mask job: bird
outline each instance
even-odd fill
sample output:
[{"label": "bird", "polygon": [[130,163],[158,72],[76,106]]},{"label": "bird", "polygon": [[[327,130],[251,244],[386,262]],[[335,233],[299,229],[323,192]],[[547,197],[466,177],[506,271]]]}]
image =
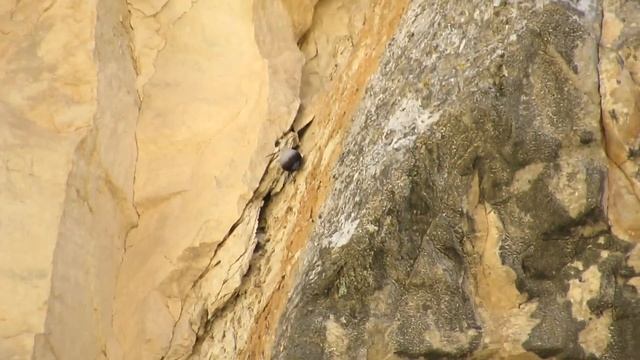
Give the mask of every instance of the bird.
[{"label": "bird", "polygon": [[299,151],[295,149],[289,148],[285,148],[280,151],[279,156],[279,162],[283,170],[289,172],[293,172],[299,169],[302,165],[303,158]]}]

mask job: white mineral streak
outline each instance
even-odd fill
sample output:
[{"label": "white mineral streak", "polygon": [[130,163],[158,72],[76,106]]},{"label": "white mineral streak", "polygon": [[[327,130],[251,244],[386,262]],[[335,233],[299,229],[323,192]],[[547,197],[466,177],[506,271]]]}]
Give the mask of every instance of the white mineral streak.
[{"label": "white mineral streak", "polygon": [[328,245],[332,247],[340,247],[346,244],[350,241],[356,230],[360,220],[350,221],[352,220],[346,220],[348,221],[341,222],[342,228],[328,238]]}]

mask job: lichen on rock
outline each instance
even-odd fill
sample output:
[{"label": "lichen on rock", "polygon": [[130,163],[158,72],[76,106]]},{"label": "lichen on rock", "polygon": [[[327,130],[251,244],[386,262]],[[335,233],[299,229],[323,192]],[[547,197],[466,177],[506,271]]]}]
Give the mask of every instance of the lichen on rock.
[{"label": "lichen on rock", "polygon": [[[413,1],[366,93],[334,174],[337,180],[306,252],[302,273],[280,327],[277,358],[325,358],[330,352],[327,324],[338,322],[346,336],[348,358],[585,358],[589,356],[620,359],[633,357],[637,343],[618,339],[618,328],[636,320],[611,319],[610,314],[623,306],[631,315],[639,302],[623,282],[603,279],[625,278],[625,257],[633,245],[608,228],[606,189],[609,158],[602,147],[599,81],[601,4],[585,2],[502,3],[443,1]],[[385,326],[384,349],[366,342],[369,328]],[[350,228],[348,240],[335,247],[330,240],[346,228]],[[406,113],[411,127],[397,127],[398,114]],[[396,141],[389,129],[405,128]],[[425,115],[429,126],[421,127]]]},{"label": "lichen on rock", "polygon": [[[640,4],[635,0],[123,0],[11,0],[0,2],[0,290],[0,359],[130,360],[211,359],[635,359],[640,352],[640,87]],[[278,163],[284,148],[305,166]]]}]

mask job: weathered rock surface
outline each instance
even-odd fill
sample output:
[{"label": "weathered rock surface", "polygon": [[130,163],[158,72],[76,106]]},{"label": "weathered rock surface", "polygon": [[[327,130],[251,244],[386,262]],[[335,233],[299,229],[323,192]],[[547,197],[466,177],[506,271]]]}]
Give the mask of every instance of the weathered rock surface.
[{"label": "weathered rock surface", "polygon": [[126,13],[123,3],[64,1],[4,1],[0,6],[0,157],[0,249],[0,359],[50,358],[67,359],[98,358],[111,331],[112,301],[126,233],[135,223],[136,215],[133,206],[133,175],[136,155],[134,135],[137,113],[134,79],[127,43],[113,40],[125,34],[118,18]]},{"label": "weathered rock surface", "polygon": [[[636,273],[629,254],[639,240],[635,228],[640,220],[633,176],[612,175],[620,162],[628,161],[636,142],[634,111],[637,98],[634,80],[636,25],[622,32],[623,24],[636,24],[637,2],[556,1],[547,3],[413,0],[365,95],[334,173],[336,181],[303,257],[301,275],[280,324],[275,358],[449,359],[476,358],[486,359],[589,358],[628,359],[636,357],[640,348],[636,333],[640,322],[640,300],[633,280]],[[623,121],[607,120],[607,106],[626,116]],[[625,174],[635,174],[632,160]],[[603,140],[600,113],[605,114]],[[617,15],[624,18],[612,30]],[[620,160],[612,156],[622,147]],[[604,32],[600,32],[604,6]],[[625,185],[617,177],[630,178]],[[608,61],[624,55],[626,60]]]},{"label": "weathered rock surface", "polygon": [[[0,359],[414,359],[635,359],[640,352],[640,149],[640,3],[630,0],[487,1],[483,0],[59,0],[55,1],[9,0],[0,4],[0,257]],[[271,154],[294,145],[304,154],[304,167],[286,175]]]},{"label": "weathered rock surface", "polygon": [[[204,313],[214,313],[233,293],[248,266],[256,240],[254,236],[262,198],[253,196],[267,166],[274,144],[291,126],[297,109],[300,77],[303,59],[296,45],[285,8],[277,1],[201,1],[184,4],[173,2],[147,9],[147,2],[129,1],[134,18],[133,35],[138,41],[133,49],[140,63],[152,63],[154,67],[141,70],[138,84],[142,97],[137,133],[138,149],[135,189],[135,203],[140,215],[139,225],[128,236],[115,300],[114,319],[120,352],[127,359],[180,358],[188,355],[196,340],[196,334]],[[137,39],[149,33],[161,38],[162,49],[151,55],[144,52],[147,39]],[[158,31],[146,23],[160,23]]]}]

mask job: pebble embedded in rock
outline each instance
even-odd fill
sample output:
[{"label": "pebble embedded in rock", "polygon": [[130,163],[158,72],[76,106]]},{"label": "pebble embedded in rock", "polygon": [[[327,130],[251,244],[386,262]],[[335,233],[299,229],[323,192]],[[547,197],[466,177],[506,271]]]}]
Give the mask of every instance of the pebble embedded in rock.
[{"label": "pebble embedded in rock", "polygon": [[301,167],[302,163],[302,156],[298,150],[292,149],[283,149],[280,153],[279,157],[279,161],[281,166],[284,170],[288,172],[292,172],[297,170]]}]

